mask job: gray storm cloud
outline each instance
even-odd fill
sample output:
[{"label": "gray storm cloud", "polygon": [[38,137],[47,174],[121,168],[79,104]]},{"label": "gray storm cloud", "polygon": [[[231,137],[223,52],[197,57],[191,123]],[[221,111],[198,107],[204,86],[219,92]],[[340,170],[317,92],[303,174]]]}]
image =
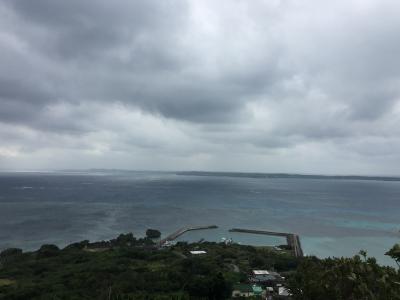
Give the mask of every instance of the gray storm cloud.
[{"label": "gray storm cloud", "polygon": [[5,0],[0,3],[0,166],[4,169],[105,167],[140,169],[180,169],[371,174],[400,174],[396,167],[400,162],[400,61],[397,56],[400,51],[400,5],[395,1],[336,1],[330,4],[314,0],[300,1],[280,0],[272,1],[106,1]]}]

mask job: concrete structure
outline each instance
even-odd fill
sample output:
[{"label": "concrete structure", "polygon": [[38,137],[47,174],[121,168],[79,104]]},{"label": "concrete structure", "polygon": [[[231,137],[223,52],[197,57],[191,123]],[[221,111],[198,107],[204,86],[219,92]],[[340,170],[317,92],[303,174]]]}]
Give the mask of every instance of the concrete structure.
[{"label": "concrete structure", "polygon": [[277,236],[286,237],[287,243],[290,248],[294,251],[294,255],[297,257],[304,257],[303,250],[302,250],[299,236],[296,234],[271,231],[260,230],[242,229],[238,228],[234,228],[229,230],[231,232],[247,233],[254,234],[268,235],[273,236]]},{"label": "concrete structure", "polygon": [[205,254],[208,252],[201,250],[194,250],[189,252],[193,255],[200,255]]},{"label": "concrete structure", "polygon": [[252,271],[254,272],[249,276],[249,281],[254,284],[258,284],[265,287],[268,286],[275,286],[284,282],[284,278],[278,273],[277,272],[269,271],[258,272],[259,270],[254,270],[257,271],[257,272]]},{"label": "concrete structure", "polygon": [[290,292],[284,287],[279,287],[278,290],[278,295],[283,296],[287,296],[285,297],[291,296]]},{"label": "concrete structure", "polygon": [[208,226],[198,226],[188,227],[184,227],[169,235],[165,238],[160,240],[160,246],[163,246],[166,242],[170,242],[174,240],[185,233],[189,231],[199,230],[210,229],[215,229],[219,227],[215,225],[210,225]]},{"label": "concrete structure", "polygon": [[234,298],[245,297],[262,296],[264,292],[261,287],[257,285],[245,284],[238,284],[233,287],[232,297]]},{"label": "concrete structure", "polygon": [[253,270],[253,275],[269,275],[270,273],[269,271],[265,270]]}]

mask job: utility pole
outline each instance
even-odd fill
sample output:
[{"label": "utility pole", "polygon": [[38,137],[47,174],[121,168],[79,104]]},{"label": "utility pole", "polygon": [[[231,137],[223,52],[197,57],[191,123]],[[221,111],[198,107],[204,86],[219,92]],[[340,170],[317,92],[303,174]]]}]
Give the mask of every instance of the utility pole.
[{"label": "utility pole", "polygon": [[108,300],[111,300],[112,286],[110,286],[109,289],[109,293]]}]

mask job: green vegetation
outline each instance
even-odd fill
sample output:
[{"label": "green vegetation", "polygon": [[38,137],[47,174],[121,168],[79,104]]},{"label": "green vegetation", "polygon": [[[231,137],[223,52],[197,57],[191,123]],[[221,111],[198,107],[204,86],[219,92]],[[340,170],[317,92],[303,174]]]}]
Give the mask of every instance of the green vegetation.
[{"label": "green vegetation", "polygon": [[400,245],[398,244],[395,245],[395,246],[386,253],[386,255],[390,256],[393,260],[394,259],[399,268],[400,268]]},{"label": "green vegetation", "polygon": [[161,234],[161,232],[157,230],[153,229],[147,229],[146,232],[146,237],[153,239],[160,238]]},{"label": "green vegetation", "polygon": [[[239,283],[248,283],[248,276],[252,269],[262,269],[275,270],[286,277],[286,284],[292,295],[292,299],[347,299],[400,299],[400,275],[397,269],[377,265],[375,258],[369,258],[364,251],[352,258],[339,258],[319,259],[314,257],[298,258],[293,257],[290,251],[277,251],[271,248],[218,243],[179,243],[168,248],[158,248],[149,238],[137,239],[131,234],[123,234],[113,240],[91,243],[87,241],[72,244],[62,249],[54,245],[44,245],[37,251],[24,253],[19,249],[7,249],[0,254],[0,299],[9,300],[44,299],[108,299],[118,300],[127,299],[227,299],[231,297],[233,287]],[[396,246],[386,253],[399,262],[400,260],[400,247]],[[204,250],[207,254],[191,255],[191,250]]]},{"label": "green vegetation", "polygon": [[[113,240],[93,243],[86,241],[73,244],[61,249],[53,245],[44,245],[38,251],[26,253],[18,251],[6,251],[0,269],[0,299],[14,300],[19,299],[137,299],[225,299],[230,297],[234,283],[247,280],[246,275],[256,263],[261,263],[260,267],[276,268],[283,271],[293,269],[297,264],[297,259],[282,251],[278,252],[272,250],[247,246],[210,243],[193,244],[181,243],[169,248],[159,249],[148,239],[135,239],[130,233]],[[190,250],[200,249],[207,251],[206,255],[191,255]]]},{"label": "green vegetation", "polygon": [[[311,300],[328,299],[342,300],[349,299],[391,300],[400,299],[400,272],[391,267],[382,266],[378,265],[375,258],[367,257],[366,251],[360,251],[360,254],[350,258],[330,258],[321,260],[315,257],[307,257],[303,259],[294,275],[289,279],[288,286],[293,295],[293,299]],[[400,246],[396,244],[387,254],[398,262],[400,258]]]}]

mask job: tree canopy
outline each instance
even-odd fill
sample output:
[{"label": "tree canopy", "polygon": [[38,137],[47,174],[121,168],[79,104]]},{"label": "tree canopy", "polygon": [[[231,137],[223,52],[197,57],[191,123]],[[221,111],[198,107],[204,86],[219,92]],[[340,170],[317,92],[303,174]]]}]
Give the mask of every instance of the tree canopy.
[{"label": "tree canopy", "polygon": [[[350,258],[335,258],[319,259],[315,257],[307,257],[303,259],[295,273],[289,280],[289,288],[293,295],[293,299],[304,300],[317,300],[321,299],[330,300],[357,300],[361,299],[380,300],[391,300],[400,299],[400,275],[398,271],[391,267],[381,266],[377,263],[375,258],[367,257],[366,251],[361,251],[360,254]],[[393,248],[389,253],[394,253]]]},{"label": "tree canopy", "polygon": [[146,231],[146,235],[148,238],[152,238],[152,239],[156,238],[160,238],[161,234],[162,233],[158,230],[154,229],[147,229]]}]

